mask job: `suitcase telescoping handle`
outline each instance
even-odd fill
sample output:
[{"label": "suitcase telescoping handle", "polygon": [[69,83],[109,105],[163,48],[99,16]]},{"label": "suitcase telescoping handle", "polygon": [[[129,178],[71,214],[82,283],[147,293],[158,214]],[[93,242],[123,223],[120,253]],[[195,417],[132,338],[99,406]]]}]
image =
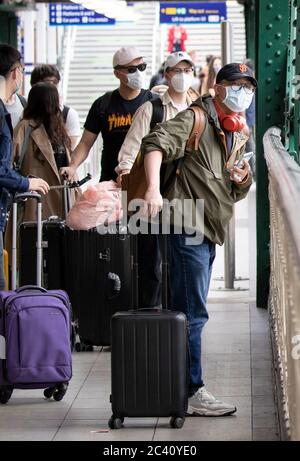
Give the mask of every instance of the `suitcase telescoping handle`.
[{"label": "suitcase telescoping handle", "polygon": [[168,261],[168,238],[167,234],[162,234],[159,235],[159,236],[161,243],[160,248],[161,246],[161,257],[162,261],[161,265],[162,269],[162,305],[163,309],[167,310],[169,305],[168,302],[168,266],[169,268]]},{"label": "suitcase telescoping handle", "polygon": [[65,178],[63,182],[64,187],[63,191],[64,195],[64,203],[65,219],[66,219],[68,214],[70,210],[70,202],[71,204],[70,197],[70,192],[68,187],[67,186],[67,181]]},{"label": "suitcase telescoping handle", "polygon": [[[159,239],[161,252],[162,264],[162,308],[167,311],[168,307],[168,238],[166,234],[162,233],[156,236]],[[132,280],[132,288],[133,310],[149,310],[147,309],[139,308],[139,282],[138,259],[138,234],[133,237],[133,257]]]},{"label": "suitcase telescoping handle", "polygon": [[39,292],[47,293],[47,290],[44,288],[39,286],[33,285],[25,285],[15,290],[17,294],[25,291],[41,291]]},{"label": "suitcase telescoping handle", "polygon": [[139,237],[137,233],[136,235],[132,235],[132,287],[131,285],[132,291],[132,309],[134,310],[138,310],[139,308],[139,281],[138,260],[138,239]]},{"label": "suitcase telescoping handle", "polygon": [[26,193],[18,193],[14,195],[13,199],[12,212],[13,216],[12,219],[13,223],[12,224],[12,290],[16,290],[17,272],[17,209],[19,203],[29,199],[34,199],[37,203],[37,240],[36,244],[37,250],[37,257],[36,261],[37,267],[37,278],[36,282],[37,286],[41,287],[42,273],[42,200],[41,195],[35,192],[28,192]]}]

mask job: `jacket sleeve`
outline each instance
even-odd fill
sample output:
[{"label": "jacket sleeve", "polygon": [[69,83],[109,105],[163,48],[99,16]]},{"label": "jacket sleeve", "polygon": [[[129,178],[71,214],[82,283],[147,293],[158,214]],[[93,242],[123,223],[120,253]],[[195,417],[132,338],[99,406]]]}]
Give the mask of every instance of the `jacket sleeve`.
[{"label": "jacket sleeve", "polygon": [[28,178],[22,176],[16,172],[11,168],[0,164],[0,187],[5,188],[10,192],[24,192],[28,191],[29,187],[29,182]]},{"label": "jacket sleeve", "polygon": [[157,124],[153,131],[143,138],[141,149],[142,156],[152,151],[157,150],[161,151],[163,154],[163,162],[168,163],[184,156],[185,146],[190,136],[194,123],[194,113],[190,110],[186,110],[177,114],[176,117],[166,122]]},{"label": "jacket sleeve", "polygon": [[137,110],[134,115],[131,126],[126,136],[118,155],[118,161],[119,163],[115,170],[118,173],[123,170],[127,169],[130,170],[140,149],[142,138],[149,133],[152,114],[153,112],[153,107],[151,102],[147,101],[141,106]]},{"label": "jacket sleeve", "polygon": [[5,188],[10,192],[24,192],[28,191],[29,187],[29,182],[28,178],[24,177],[15,171],[12,167],[11,163],[6,160],[0,159],[0,187]]},{"label": "jacket sleeve", "polygon": [[237,183],[233,183],[232,191],[232,195],[235,203],[245,198],[248,193],[250,188],[252,184],[252,174],[250,173],[245,179],[242,183],[238,184]]},{"label": "jacket sleeve", "polygon": [[[251,173],[251,171],[241,183],[237,183],[233,182],[232,185],[232,196],[234,200],[234,202],[237,202],[245,198],[248,193],[250,188],[252,184],[253,178]],[[239,155],[240,155],[245,152],[246,147],[246,143],[241,149],[239,153]]]}]

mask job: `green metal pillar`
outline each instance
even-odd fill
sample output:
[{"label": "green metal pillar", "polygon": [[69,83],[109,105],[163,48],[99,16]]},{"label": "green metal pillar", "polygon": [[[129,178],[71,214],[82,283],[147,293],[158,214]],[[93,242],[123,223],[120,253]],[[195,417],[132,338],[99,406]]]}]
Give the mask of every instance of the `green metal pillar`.
[{"label": "green metal pillar", "polygon": [[297,39],[296,35],[297,25],[297,11],[294,5],[294,0],[289,0],[290,11],[289,32],[288,46],[287,59],[286,80],[285,116],[284,143],[286,148],[293,157],[298,160],[297,150],[295,142],[295,129],[294,125],[295,121],[295,94],[297,90],[296,84],[298,83],[295,75],[296,67],[296,45]]},{"label": "green metal pillar", "polygon": [[15,47],[17,47],[17,19],[16,15],[12,12],[6,11],[0,11],[0,43],[7,43]]},{"label": "green metal pillar", "polygon": [[293,63],[294,76],[293,81],[293,95],[294,109],[293,120],[294,148],[293,152],[290,152],[294,157],[297,162],[300,163],[300,0],[293,0],[292,5],[294,12],[294,20],[293,24],[295,37],[292,45],[293,45],[294,58]]},{"label": "green metal pillar", "polygon": [[283,102],[285,97],[286,85],[287,49],[289,34],[289,18],[290,6],[288,1],[276,0],[256,0],[256,67],[259,84],[257,99],[256,135],[257,157],[257,303],[258,307],[267,307],[269,290],[270,259],[269,248],[270,239],[269,226],[268,175],[263,150],[262,137],[268,128],[274,125],[284,127],[284,111]]}]

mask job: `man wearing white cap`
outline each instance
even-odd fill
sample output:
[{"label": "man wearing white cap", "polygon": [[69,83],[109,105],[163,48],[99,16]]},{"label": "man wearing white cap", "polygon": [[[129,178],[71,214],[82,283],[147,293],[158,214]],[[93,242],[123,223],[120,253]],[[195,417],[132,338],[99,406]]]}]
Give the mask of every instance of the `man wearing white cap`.
[{"label": "man wearing white cap", "polygon": [[179,112],[186,109],[192,102],[200,96],[194,91],[190,96],[189,90],[193,81],[194,64],[189,54],[185,52],[180,51],[172,53],[168,56],[164,64],[164,76],[168,85],[168,89],[156,100],[145,102],[136,112],[133,118],[132,124],[127,134],[118,156],[118,165],[115,169],[120,176],[129,172],[136,158],[143,137],[148,134],[153,124],[154,111],[159,103],[161,107],[161,117],[155,122],[160,122],[168,120],[174,117]]},{"label": "man wearing white cap", "polygon": [[[174,117],[179,112],[186,109],[199,96],[195,91],[191,97],[188,93],[193,80],[194,63],[186,52],[179,51],[171,54],[167,57],[164,66],[164,75],[168,85],[168,89],[157,99],[145,102],[136,112],[133,118],[132,124],[127,134],[118,156],[119,163],[116,170],[119,175],[119,183],[123,174],[129,173],[131,168],[139,151],[143,137],[147,135],[156,123],[168,120]],[[158,235],[148,234],[141,234],[138,236],[139,278],[139,306],[152,307],[161,304],[161,274],[160,265],[161,261]]]},{"label": "man wearing white cap", "polygon": [[114,74],[120,81],[120,86],[116,90],[106,93],[94,102],[88,114],[84,127],[84,131],[81,139],[77,147],[73,152],[70,166],[61,169],[59,173],[67,175],[69,179],[73,178],[79,165],[86,159],[100,132],[103,138],[103,148],[101,162],[101,176],[100,181],[116,179],[117,175],[115,169],[118,163],[118,154],[127,133],[131,125],[132,119],[135,112],[143,103],[151,99],[153,95],[151,91],[142,89],[144,81],[146,66],[147,66],[142,55],[136,47],[126,47],[118,50],[113,57],[113,62]]}]

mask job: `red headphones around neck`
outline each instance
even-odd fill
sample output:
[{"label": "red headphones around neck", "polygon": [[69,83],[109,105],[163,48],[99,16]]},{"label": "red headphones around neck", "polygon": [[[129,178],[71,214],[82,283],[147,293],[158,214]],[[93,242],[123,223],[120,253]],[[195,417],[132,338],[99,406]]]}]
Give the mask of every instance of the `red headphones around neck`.
[{"label": "red headphones around neck", "polygon": [[222,127],[222,128],[230,132],[237,132],[242,130],[246,125],[246,119],[242,116],[238,114],[226,114],[216,102],[215,103],[216,110]]}]

